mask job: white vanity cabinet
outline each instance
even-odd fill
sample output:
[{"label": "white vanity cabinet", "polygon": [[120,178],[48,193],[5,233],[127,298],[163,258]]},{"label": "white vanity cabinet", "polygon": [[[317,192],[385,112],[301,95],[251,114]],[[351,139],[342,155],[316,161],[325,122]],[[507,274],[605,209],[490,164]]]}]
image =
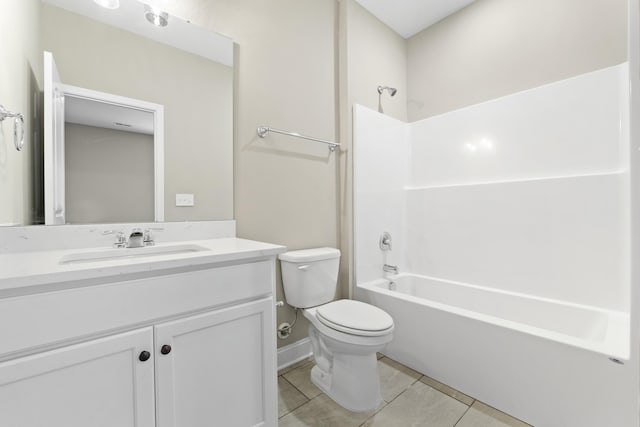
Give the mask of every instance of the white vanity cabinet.
[{"label": "white vanity cabinet", "polygon": [[200,427],[218,425],[228,427],[277,426],[277,402],[274,283],[275,277],[275,256],[262,258],[231,262],[131,275],[116,275],[111,279],[70,288],[0,299],[0,376],[0,427]]},{"label": "white vanity cabinet", "polygon": [[154,427],[154,367],[151,358],[144,362],[139,360],[139,353],[153,349],[153,330],[149,327],[8,361],[0,364],[0,426],[7,427],[85,427],[91,426]]},{"label": "white vanity cabinet", "polygon": [[275,362],[271,339],[274,326],[272,313],[274,300],[270,298],[165,323],[155,327],[157,400],[158,427],[209,427],[213,425],[229,427],[239,426],[275,425],[276,413],[276,402],[271,395],[276,386],[273,368]]}]

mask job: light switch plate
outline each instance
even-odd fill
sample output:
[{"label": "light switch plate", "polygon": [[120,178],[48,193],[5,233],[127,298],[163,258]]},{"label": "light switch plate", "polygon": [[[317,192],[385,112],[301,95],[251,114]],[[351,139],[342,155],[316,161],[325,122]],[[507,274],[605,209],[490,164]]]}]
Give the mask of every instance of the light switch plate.
[{"label": "light switch plate", "polygon": [[185,194],[187,193],[182,194],[178,193],[177,195],[176,193],[176,206],[180,207],[189,206],[194,206],[194,194]]}]

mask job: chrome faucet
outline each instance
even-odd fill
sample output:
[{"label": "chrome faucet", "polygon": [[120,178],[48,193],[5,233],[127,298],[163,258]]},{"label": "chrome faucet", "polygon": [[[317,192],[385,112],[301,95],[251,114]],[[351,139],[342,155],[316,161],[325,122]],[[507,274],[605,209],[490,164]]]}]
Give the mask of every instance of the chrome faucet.
[{"label": "chrome faucet", "polygon": [[152,228],[143,230],[139,228],[134,228],[131,232],[128,239],[123,231],[115,230],[107,230],[102,232],[103,235],[116,234],[116,240],[113,246],[117,248],[137,248],[145,246],[151,246],[155,245],[154,236],[153,238],[152,230],[165,230],[162,228]]},{"label": "chrome faucet", "polygon": [[383,267],[383,271],[386,272],[393,273],[397,275],[399,271],[398,266],[386,264],[384,264]]},{"label": "chrome faucet", "polygon": [[134,228],[131,233],[128,239],[127,243],[127,247],[130,248],[136,248],[143,247],[144,245],[144,234],[142,230],[138,228]]}]

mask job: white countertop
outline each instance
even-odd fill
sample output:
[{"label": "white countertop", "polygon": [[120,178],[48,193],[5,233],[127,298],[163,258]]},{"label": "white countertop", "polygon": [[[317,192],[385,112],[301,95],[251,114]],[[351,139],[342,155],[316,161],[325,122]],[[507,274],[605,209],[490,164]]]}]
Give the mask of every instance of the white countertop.
[{"label": "white countertop", "polygon": [[[237,238],[220,238],[207,240],[195,240],[156,244],[156,247],[164,247],[190,245],[198,245],[207,250],[175,254],[167,254],[130,258],[121,258],[78,263],[60,264],[63,257],[84,252],[91,252],[114,249],[109,247],[37,251],[0,254],[0,294],[11,297],[13,291],[19,290],[24,291],[29,287],[40,287],[44,285],[139,273],[151,273],[155,271],[178,268],[195,267],[211,264],[226,263],[274,256],[285,251],[287,247]],[[123,249],[121,251],[135,251],[136,249]],[[38,291],[48,291],[44,288]]]}]

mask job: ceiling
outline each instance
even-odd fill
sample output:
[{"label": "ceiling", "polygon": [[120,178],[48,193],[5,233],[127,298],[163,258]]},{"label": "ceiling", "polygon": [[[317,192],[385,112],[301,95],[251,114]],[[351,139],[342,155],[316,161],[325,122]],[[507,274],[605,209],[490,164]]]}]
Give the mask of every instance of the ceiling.
[{"label": "ceiling", "polygon": [[154,113],[107,103],[100,101],[75,97],[66,95],[65,98],[65,122],[83,125],[151,135],[154,133]]},{"label": "ceiling", "polygon": [[379,19],[399,34],[406,39],[412,36],[426,28],[472,3],[474,0],[355,0],[361,5]]}]

